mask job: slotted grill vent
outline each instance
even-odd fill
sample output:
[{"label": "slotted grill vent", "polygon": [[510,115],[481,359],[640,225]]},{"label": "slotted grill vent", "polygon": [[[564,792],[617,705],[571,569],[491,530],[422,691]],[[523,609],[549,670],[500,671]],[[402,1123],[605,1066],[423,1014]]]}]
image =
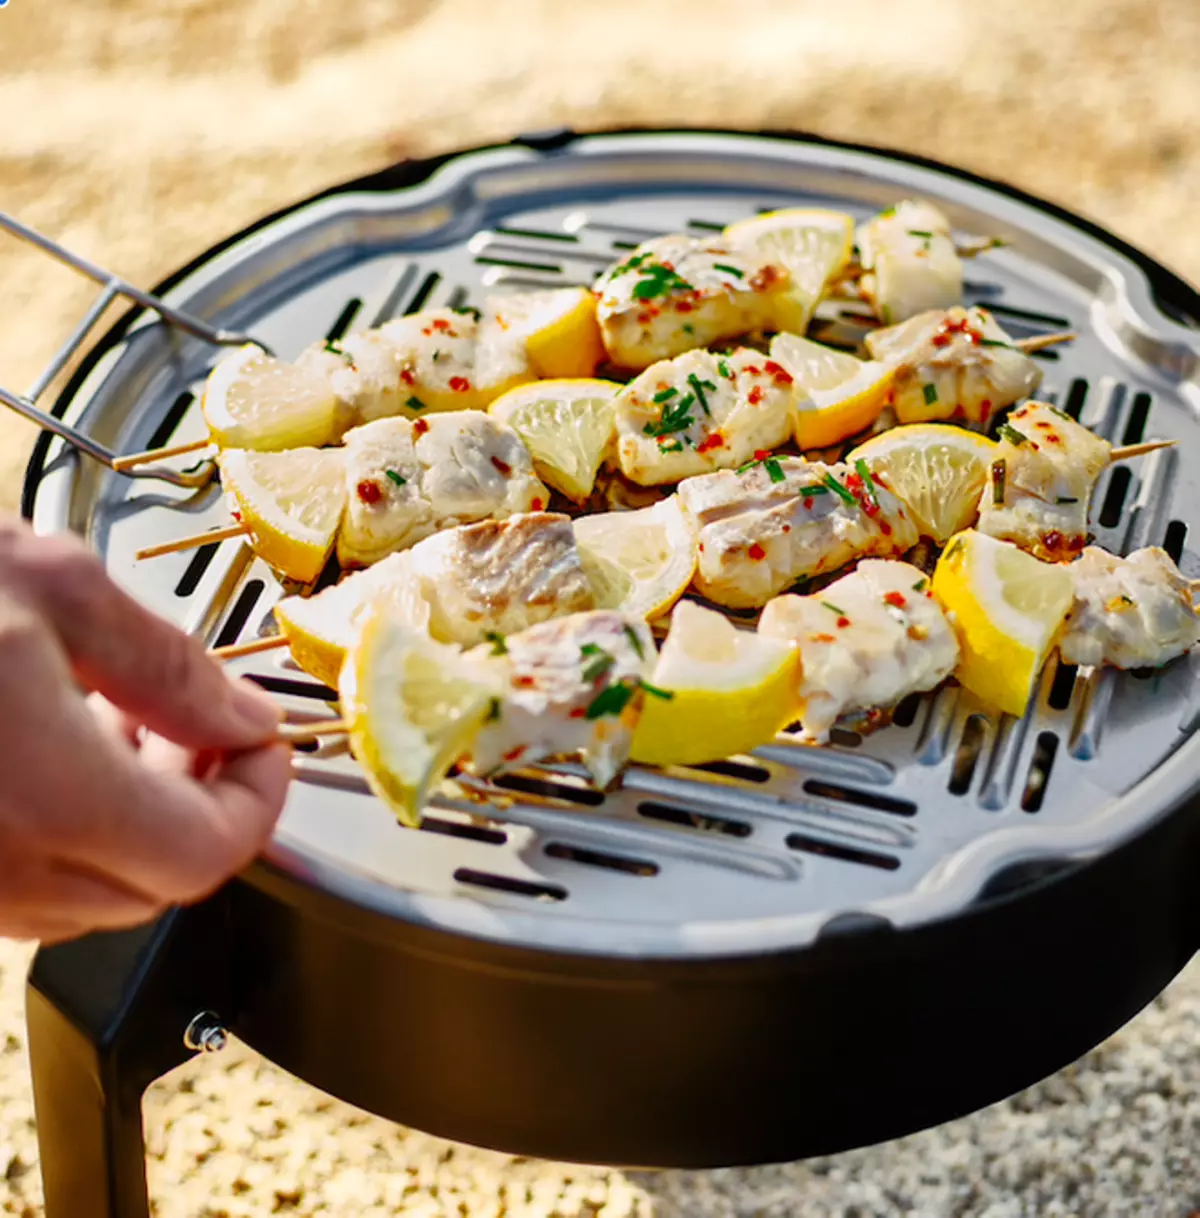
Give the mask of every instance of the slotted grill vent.
[{"label": "slotted grill vent", "polygon": [[[955,685],[897,707],[892,726],[863,737],[847,732],[821,750],[782,741],[726,763],[661,771],[632,767],[616,792],[595,792],[579,767],[565,764],[511,774],[491,785],[466,780],[437,796],[421,834],[401,831],[373,798],[343,744],[328,743],[297,759],[298,782],[277,843],[277,859],[355,897],[482,934],[516,933],[589,951],[687,950],[695,935],[762,942],[774,925],[804,915],[814,927],[846,910],[911,896],[913,909],[929,908],[928,878],[953,853],[1008,825],[1082,827],[1178,747],[1192,695],[1192,672],[1185,662],[1150,678],[1048,666],[1033,708],[1021,722],[994,713]],[[987,305],[1017,337],[1068,328],[1081,335],[1070,347],[1045,351],[1045,395],[1109,439],[1178,438],[1182,445],[1106,473],[1096,493],[1097,540],[1117,552],[1162,543],[1191,568],[1183,547],[1200,491],[1186,453],[1200,450],[1200,434],[1163,369],[1148,368],[1144,342],[1135,361],[1118,336],[1098,337],[1085,290],[1091,272],[1075,251],[1077,279],[1022,252],[1022,224],[1037,232],[1041,217],[982,191],[879,159],[866,179],[855,161],[832,186],[828,166],[808,179],[743,160],[737,195],[684,166],[662,179],[650,162],[622,162],[605,197],[546,199],[546,184],[496,183],[473,235],[426,236],[410,246],[403,235],[430,205],[395,196],[378,201],[379,235],[371,245],[334,197],[287,236],[258,235],[258,254],[230,252],[193,292],[236,300],[231,316],[289,358],[321,334],[333,338],[427,306],[478,303],[487,292],[590,283],[598,270],[639,242],[666,231],[711,232],[758,209],[817,203],[865,214],[907,193],[941,197],[966,231],[1003,231],[1015,246],[971,264],[969,300]],[[89,534],[118,578],[153,606],[216,643],[269,631],[271,607],[285,591],[237,539],[141,565],[131,559],[139,546],[224,522],[219,489],[193,494],[67,471],[45,482],[38,503],[43,528],[69,524]],[[130,449],[203,435],[196,400],[211,353],[170,362],[159,334],[124,354],[120,377],[111,370],[75,404]],[[275,652],[247,658],[236,665],[298,714],[314,714],[332,695]],[[251,273],[265,248],[276,271],[266,305]]]}]

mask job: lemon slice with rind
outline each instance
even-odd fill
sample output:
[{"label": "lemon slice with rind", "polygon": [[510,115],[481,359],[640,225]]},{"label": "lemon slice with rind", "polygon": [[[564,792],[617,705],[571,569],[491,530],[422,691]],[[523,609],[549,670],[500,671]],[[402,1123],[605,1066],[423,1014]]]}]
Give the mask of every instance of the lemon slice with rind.
[{"label": "lemon slice with rind", "polygon": [[509,391],[490,405],[488,414],[515,430],[532,455],[537,473],[546,483],[579,505],[591,495],[599,469],[612,448],[615,434],[616,395],[621,387],[617,383],[592,379],[560,379],[536,382]]},{"label": "lemon slice with rind", "polygon": [[670,699],[646,698],[633,740],[632,759],[649,765],[698,764],[744,753],[772,740],[777,732],[798,716],[799,653],[790,643],[735,628],[723,615],[683,600],[674,608],[669,632],[661,650],[652,681],[655,687],[671,694]]},{"label": "lemon slice with rind", "polygon": [[391,807],[403,824],[417,827],[430,793],[459,758],[470,752],[472,742],[491,712],[499,691],[497,683],[486,679],[486,669],[467,661],[457,647],[436,642],[392,614],[386,604],[371,605],[362,616],[356,640],[346,656],[339,682],[341,711],[348,724],[350,747],[363,767],[369,785]]},{"label": "lemon slice with rind", "polygon": [[337,442],[342,424],[340,404],[329,384],[314,372],[276,359],[249,343],[222,359],[209,374],[202,401],[202,411],[214,442],[221,447],[274,451],[310,446],[319,447]]},{"label": "lemon slice with rind", "polygon": [[845,459],[852,463],[859,459],[903,502],[922,533],[941,543],[976,521],[979,501],[998,450],[994,441],[958,427],[934,424],[911,424],[880,433],[855,449]]},{"label": "lemon slice with rind", "polygon": [[521,293],[510,297],[498,297],[490,302],[498,322],[523,339],[527,357],[540,378],[591,378],[606,355],[596,310],[596,299],[588,288],[578,287]]},{"label": "lemon slice with rind", "polygon": [[725,237],[736,244],[753,248],[761,255],[785,267],[791,278],[792,317],[781,319],[780,329],[803,333],[830,282],[840,274],[851,258],[854,238],[854,220],[849,214],[826,209],[798,208],[773,211],[729,225],[724,231]]},{"label": "lemon slice with rind", "polygon": [[954,676],[984,703],[1017,717],[1024,714],[1045,661],[1056,644],[1074,600],[1074,580],[1067,566],[1044,563],[1013,545],[969,529],[953,537],[937,565],[932,584],[933,593],[948,614],[960,642],[960,658]]},{"label": "lemon slice with rind", "polygon": [[792,334],[779,334],[772,340],[771,355],[793,378],[797,391],[797,400],[793,426],[796,443],[803,451],[829,447],[866,430],[875,422],[888,402],[892,387],[893,371],[880,362],[859,360],[855,356]]},{"label": "lemon slice with rind", "polygon": [[612,609],[649,619],[666,614],[684,592],[694,575],[698,554],[698,538],[673,495],[649,507],[633,511],[600,513],[580,518],[573,523],[582,565],[592,584],[597,608]]}]

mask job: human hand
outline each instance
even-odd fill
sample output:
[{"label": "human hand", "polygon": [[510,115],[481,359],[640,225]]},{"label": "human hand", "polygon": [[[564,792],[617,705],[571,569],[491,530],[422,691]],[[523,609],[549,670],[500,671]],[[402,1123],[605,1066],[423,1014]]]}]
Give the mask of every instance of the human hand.
[{"label": "human hand", "polygon": [[0,935],[53,941],[150,920],[169,905],[199,900],[247,864],[266,842],[281,810],[290,774],[289,748],[273,740],[280,712],[268,697],[246,682],[231,682],[197,642],[141,606],[109,580],[100,563],[73,538],[37,538],[22,522],[0,516]]}]

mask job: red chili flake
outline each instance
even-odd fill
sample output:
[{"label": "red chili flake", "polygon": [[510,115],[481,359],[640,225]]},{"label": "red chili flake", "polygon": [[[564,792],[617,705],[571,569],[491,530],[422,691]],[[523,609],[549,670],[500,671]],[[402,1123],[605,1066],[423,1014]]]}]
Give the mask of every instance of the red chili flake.
[{"label": "red chili flake", "polygon": [[449,386],[452,391],[457,392],[467,392],[470,388],[470,382],[466,377],[456,376],[449,379]]},{"label": "red chili flake", "polygon": [[749,375],[762,375],[762,368],[752,365],[746,365],[742,371]]},{"label": "red chili flake", "polygon": [[885,520],[880,520],[879,525],[881,532],[886,536],[891,536],[893,531],[891,525]]},{"label": "red chili flake", "polygon": [[770,289],[783,273],[780,268],[771,263],[759,269],[748,281],[748,286],[755,291],[765,291]]},{"label": "red chili flake", "polygon": [[426,433],[429,429],[429,422],[425,419],[416,419],[413,424],[413,432],[414,438],[418,438]]},{"label": "red chili flake", "polygon": [[505,477],[511,476],[512,471],[512,467],[506,462],[495,456],[491,456],[490,461],[494,468]]},{"label": "red chili flake", "polygon": [[938,333],[933,336],[932,341],[934,346],[941,348],[948,346],[952,340],[951,335],[944,333]]},{"label": "red chili flake", "polygon": [[990,412],[992,408],[992,401],[989,399],[983,399],[980,404],[982,409],[987,412]]},{"label": "red chili flake", "polygon": [[802,502],[803,506],[806,511],[812,509],[814,501],[811,497],[805,497]]},{"label": "red chili flake", "polygon": [[841,629],[851,626],[851,622],[849,618],[844,616],[839,616],[836,622],[836,626]]},{"label": "red chili flake", "polygon": [[718,431],[711,434],[696,446],[696,452],[701,453],[724,446],[724,439],[721,433]]},{"label": "red chili flake", "polygon": [[675,311],[681,313],[690,313],[693,309],[694,306],[686,300],[679,300],[674,305]]},{"label": "red chili flake", "polygon": [[582,707],[575,707],[569,713],[569,717],[573,719],[580,719],[584,717],[586,713],[586,708]]},{"label": "red chili flake", "polygon": [[897,591],[890,591],[884,595],[884,602],[894,607],[902,609],[906,607],[906,599],[903,594]]},{"label": "red chili flake", "polygon": [[382,491],[377,483],[367,478],[358,482],[356,489],[357,497],[365,504],[372,505],[379,502],[382,497]]},{"label": "red chili flake", "polygon": [[772,376],[776,382],[782,385],[788,385],[792,384],[794,379],[790,373],[775,361],[767,361],[764,365],[764,371]]},{"label": "red chili flake", "polygon": [[771,455],[771,450],[758,449],[754,450],[753,457],[754,460],[760,462],[767,460]]},{"label": "red chili flake", "polygon": [[1051,444],[1061,445],[1063,442],[1061,436],[1055,433],[1051,433],[1045,437],[1046,441]]},{"label": "red chili flake", "polygon": [[661,264],[666,270],[674,272],[674,267],[672,262],[664,260]]},{"label": "red chili flake", "polygon": [[755,385],[751,390],[747,399],[750,404],[755,405],[761,403],[764,397],[764,393],[763,388],[759,385]]},{"label": "red chili flake", "polygon": [[[497,314],[495,320],[502,330],[507,331],[510,327],[506,319]],[[456,334],[452,336],[456,336]]]},{"label": "red chili flake", "polygon": [[832,643],[836,641],[835,636],[825,633],[810,636],[812,642]]},{"label": "red chili flake", "polygon": [[514,761],[520,757],[525,751],[525,746],[516,746],[506,752],[503,756],[503,760],[509,762]]},{"label": "red chili flake", "polygon": [[415,375],[413,371],[407,368],[401,370],[400,375],[400,379],[407,385],[412,387],[415,383]]},{"label": "red chili flake", "polygon": [[447,331],[451,329],[451,323],[445,319],[436,319],[431,323],[434,330]]},{"label": "red chili flake", "polygon": [[[791,532],[791,526],[787,523],[782,524],[782,532],[786,534]],[[806,502],[811,506],[811,500]]]},{"label": "red chili flake", "polygon": [[425,336],[432,336],[433,332],[432,328],[428,327],[424,327],[422,330],[422,334]]},{"label": "red chili flake", "polygon": [[651,314],[647,311],[643,311],[636,314],[636,319],[639,324],[644,325],[648,324],[651,319]]},{"label": "red chili flake", "polygon": [[755,542],[750,545],[747,552],[749,557],[756,561],[760,561],[766,557],[766,551],[759,543]]},{"label": "red chili flake", "polygon": [[1054,425],[1046,421],[1042,420],[1035,423],[1033,427],[1043,430],[1051,430]]},{"label": "red chili flake", "polygon": [[535,497],[531,502],[531,511],[543,511],[545,506],[543,499]]},{"label": "red chili flake", "polygon": [[513,677],[513,685],[519,688],[532,688],[535,684],[535,680],[533,676],[529,675],[517,675]]}]

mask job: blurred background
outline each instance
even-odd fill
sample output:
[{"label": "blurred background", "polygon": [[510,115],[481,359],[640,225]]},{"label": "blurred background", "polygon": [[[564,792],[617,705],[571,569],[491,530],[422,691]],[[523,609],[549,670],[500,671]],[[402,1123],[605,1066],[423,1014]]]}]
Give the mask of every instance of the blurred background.
[{"label": "blurred background", "polygon": [[[1091,217],[1155,255],[1193,282],[1200,280],[1200,66],[1200,1],[1181,0],[1004,0],[988,5],[926,0],[758,0],[608,0],[363,0],[338,6],[310,0],[11,0],[0,12],[1,207],[145,287],[217,240],[271,210],[336,182],[397,161],[562,124],[588,130],[623,124],[794,128],[915,151],[1014,183]],[[741,1218],[801,1215],[1186,1215],[1200,1208],[1200,973],[1193,967],[1162,999],[1082,1064],[985,1113],[888,1146],[790,1167],[654,1176],[518,1161],[398,1130],[319,1095],[237,1048],[156,1085],[147,1103],[151,1187],[164,1218],[252,1215],[453,1215],[465,1218]],[[91,298],[71,274],[0,238],[0,383],[22,391]],[[0,942],[0,1212],[35,1218],[41,1211],[20,999],[27,948]],[[0,509],[15,506],[33,429],[0,413]]]}]

